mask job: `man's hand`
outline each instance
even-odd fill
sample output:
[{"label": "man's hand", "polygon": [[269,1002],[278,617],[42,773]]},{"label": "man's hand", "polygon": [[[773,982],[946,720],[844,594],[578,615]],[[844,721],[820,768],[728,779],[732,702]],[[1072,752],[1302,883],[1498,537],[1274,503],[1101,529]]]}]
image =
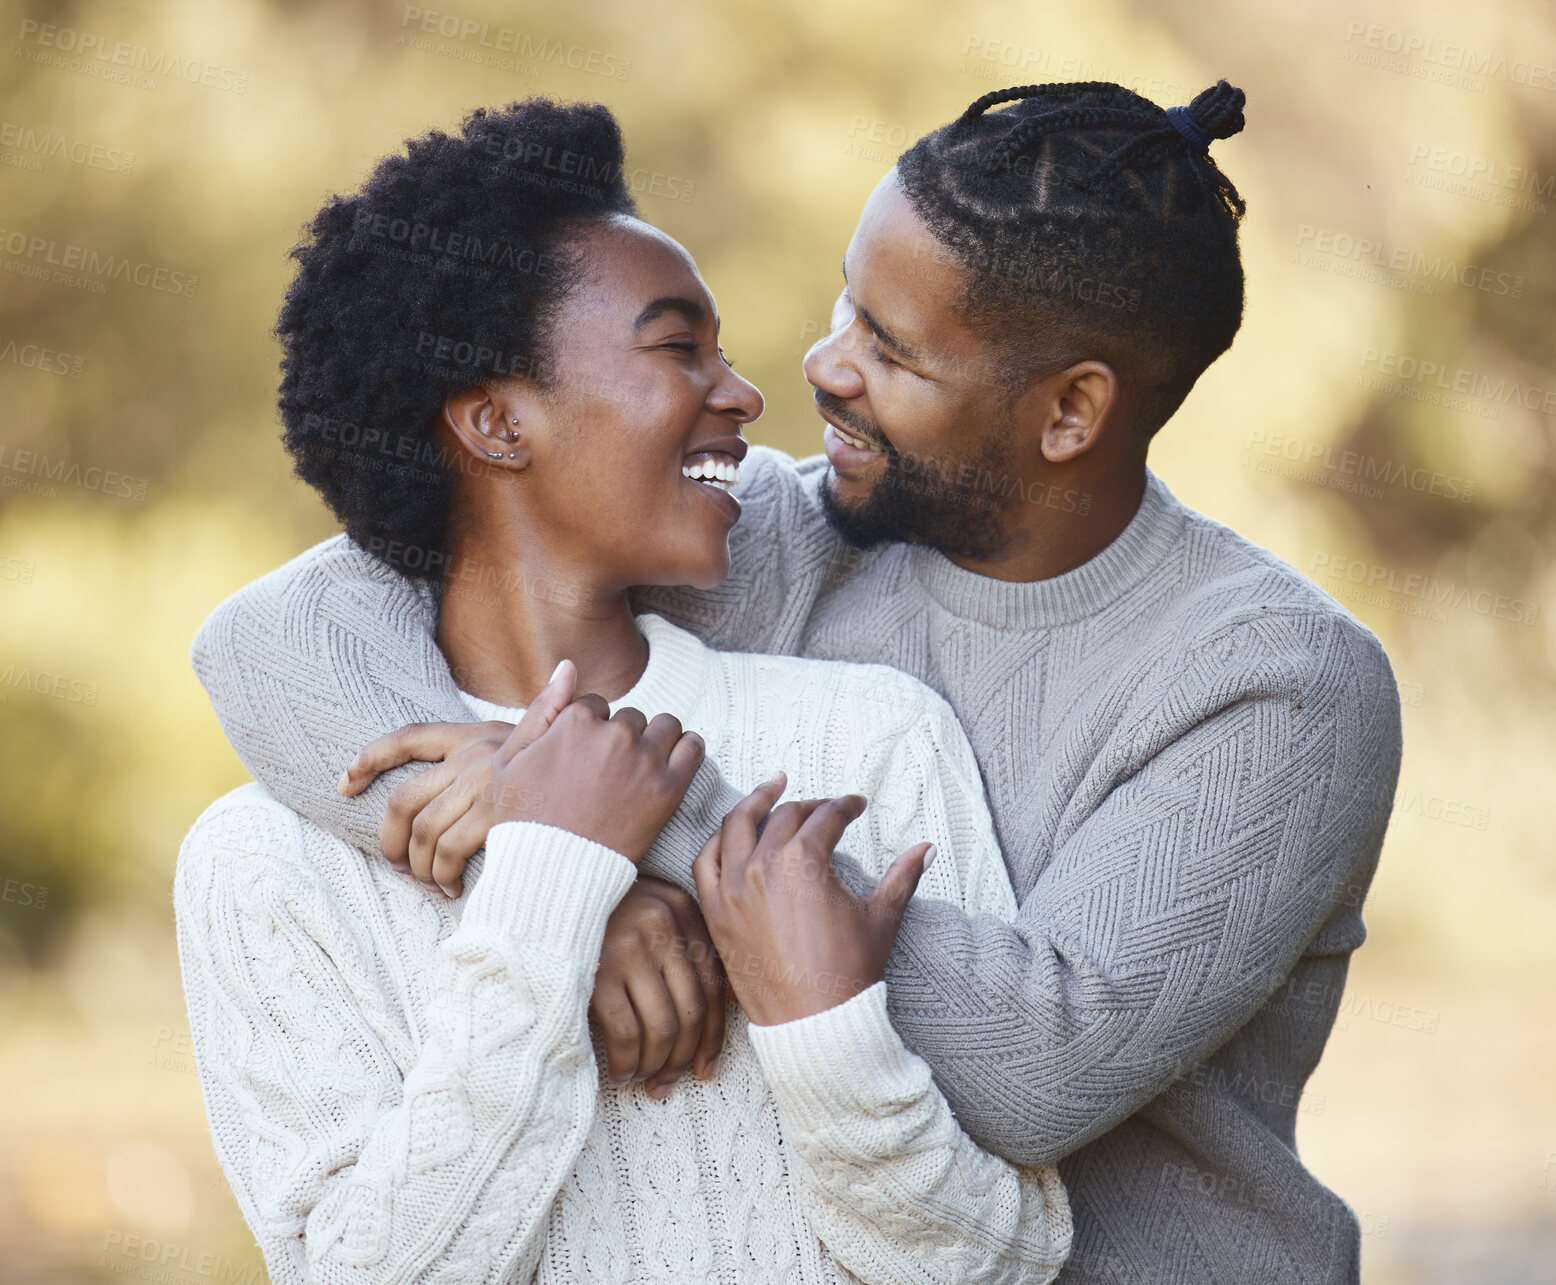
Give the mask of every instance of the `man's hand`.
[{"label": "man's hand", "polygon": [[824,1011],[853,997],[883,978],[902,915],[931,857],[932,844],[918,843],[898,856],[866,899],[858,897],[841,882],[830,859],[846,827],[863,812],[867,801],[860,795],[789,803],[773,808],[785,785],[783,774],[743,798],[701,850],[693,868],[703,915],[725,966],[731,988],[752,1022],[768,1026]]},{"label": "man's hand", "polygon": [[713,1078],[725,1036],[726,978],[695,900],[676,886],[645,875],[630,889],[608,920],[589,1013],[604,1037],[608,1078],[618,1084],[641,1078],[651,1096],[662,1099],[689,1064],[703,1080]]}]

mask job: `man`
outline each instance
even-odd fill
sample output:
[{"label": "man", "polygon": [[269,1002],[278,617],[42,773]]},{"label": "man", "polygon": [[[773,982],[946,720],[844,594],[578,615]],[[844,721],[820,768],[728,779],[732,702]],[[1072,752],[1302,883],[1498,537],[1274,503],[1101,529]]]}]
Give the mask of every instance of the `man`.
[{"label": "man", "polygon": [[[1243,94],[1222,82],[1169,114],[1112,84],[1030,86],[989,95],[909,149],[868,201],[847,252],[833,332],[806,356],[828,454],[801,462],[755,447],[742,467],[730,579],[714,591],[642,591],[639,601],[723,648],[889,663],[928,682],[957,710],[978,758],[1021,915],[1010,925],[924,900],[908,904],[885,972],[893,1025],[928,1064],[966,1131],[985,1147],[1021,1165],[1058,1161],[1074,1207],[1075,1245],[1064,1282],[1339,1282],[1358,1278],[1359,1232],[1353,1213],[1303,1169],[1293,1142],[1299,1098],[1331,1028],[1391,805],[1401,752],[1397,692],[1377,639],[1288,566],[1177,502],[1145,465],[1149,442],[1240,326],[1243,281],[1235,234],[1243,203],[1205,149],[1242,128]],[[329,796],[323,764],[342,751],[329,711],[374,734],[411,719],[467,719],[432,643],[433,603],[334,541],[231,599],[203,630],[194,658],[232,741],[257,777],[293,808],[368,847],[383,806],[380,788],[355,805]],[[864,974],[876,940],[857,867],[840,854],[832,892],[813,908],[838,975]],[[686,888],[696,845],[739,794],[702,776],[654,870]],[[315,650],[370,647],[374,677],[394,694],[319,692],[299,663]]]}]

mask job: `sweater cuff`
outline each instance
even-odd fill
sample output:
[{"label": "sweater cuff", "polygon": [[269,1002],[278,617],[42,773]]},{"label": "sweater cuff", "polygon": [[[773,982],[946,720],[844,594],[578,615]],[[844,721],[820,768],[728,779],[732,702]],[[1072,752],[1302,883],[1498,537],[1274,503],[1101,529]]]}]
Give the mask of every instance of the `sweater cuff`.
[{"label": "sweater cuff", "polygon": [[759,1062],[780,1107],[806,1129],[818,1128],[831,1119],[885,1116],[923,1092],[930,1077],[927,1066],[905,1046],[886,1014],[887,983],[880,981],[840,1005],[793,1021],[767,1026],[749,1024],[749,1036]]},{"label": "sweater cuff", "polygon": [[598,953],[607,919],[638,876],[636,867],[620,853],[571,832],[532,821],[501,822],[490,830],[482,869],[467,897],[460,928],[489,929],[531,943],[550,943],[562,954]]}]

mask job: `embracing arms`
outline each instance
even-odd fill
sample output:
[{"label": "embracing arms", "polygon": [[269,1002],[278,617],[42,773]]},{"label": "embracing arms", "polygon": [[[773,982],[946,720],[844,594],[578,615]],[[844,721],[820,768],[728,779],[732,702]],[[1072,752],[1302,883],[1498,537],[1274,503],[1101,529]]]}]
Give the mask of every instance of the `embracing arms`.
[{"label": "embracing arms", "polygon": [[[1205,639],[1204,665],[1218,663],[1210,648],[1263,633],[1279,643],[1271,656],[1248,655],[1191,678],[1201,683],[1158,726],[1138,728],[1138,767],[1126,778],[1075,798],[1015,923],[920,899],[908,907],[887,972],[890,1015],[908,1047],[926,1059],[965,1130],[984,1148],[1019,1164],[1043,1163],[1068,1154],[1134,1112],[1245,1024],[1308,944],[1347,884],[1367,878],[1386,823],[1399,757],[1398,706],[1377,642],[1334,612],[1261,621],[1237,639]],[[220,608],[197,639],[194,658],[230,738],[249,769],[289,804],[371,852],[389,781],[379,781],[359,800],[346,800],[330,784],[362,744],[406,722],[468,719],[433,641],[431,609],[372,559],[337,538],[252,586]],[[709,598],[709,640],[735,647],[755,629],[750,613],[766,609],[776,634],[751,645],[783,650],[833,554],[780,456],[755,475],[776,478],[768,496],[741,492],[747,515],[732,535],[738,577]],[[704,814],[673,838],[669,827],[642,867],[688,887],[692,855],[737,798],[704,764],[689,799],[703,786]],[[857,893],[874,882],[840,857],[842,879]],[[771,575],[779,575],[785,595],[773,608]],[[343,688],[334,669],[364,677]]]}]

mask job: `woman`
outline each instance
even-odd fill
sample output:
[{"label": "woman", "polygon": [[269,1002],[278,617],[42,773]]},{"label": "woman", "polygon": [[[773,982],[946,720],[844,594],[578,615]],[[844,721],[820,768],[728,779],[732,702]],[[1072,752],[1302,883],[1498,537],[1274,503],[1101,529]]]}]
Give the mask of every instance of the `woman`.
[{"label": "woman", "polygon": [[[912,884],[932,839],[941,851],[921,890],[1011,918],[1015,911],[968,746],[947,705],[919,683],[884,667],[717,653],[656,616],[632,617],[627,590],[637,584],[715,585],[726,575],[743,425],[761,413],[760,394],[722,359],[713,301],[685,250],[634,216],[616,124],[606,109],[532,101],[470,116],[458,137],[434,132],[378,166],[359,195],[331,200],[315,218],[278,326],[284,350],[281,408],[298,473],[325,495],[355,546],[441,598],[436,640],[473,714],[517,726],[485,764],[486,806],[446,789],[417,818],[437,834],[490,826],[459,898],[432,898],[250,784],[219,801],[193,826],[174,884],[181,959],[207,1113],[224,1168],[276,1281],[1051,1280],[1069,1248],[1069,1210],[1053,1169],[1019,1170],[977,1149],[885,1017],[884,983],[795,975],[776,944],[730,976],[740,1003],[717,1074],[660,1101],[639,1086],[602,1083],[586,1012],[606,925],[706,757],[747,789],[782,759],[805,802],[776,807],[782,775],[753,790],[698,858],[698,884],[737,921],[735,877],[827,851],[863,807],[854,787],[872,798],[856,847],[864,866]],[[374,681],[366,651],[349,672],[320,677],[344,689]]]}]

